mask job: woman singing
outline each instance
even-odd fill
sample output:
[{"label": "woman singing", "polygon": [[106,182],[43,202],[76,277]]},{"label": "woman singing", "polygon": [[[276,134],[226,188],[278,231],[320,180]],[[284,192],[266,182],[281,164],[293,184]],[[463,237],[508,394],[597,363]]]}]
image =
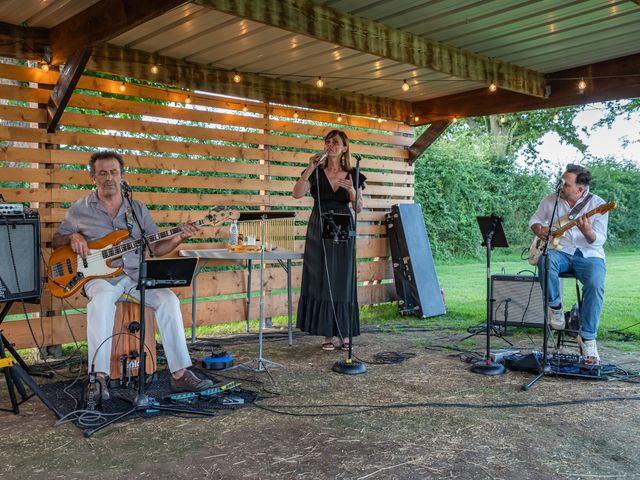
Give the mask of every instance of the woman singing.
[{"label": "woman singing", "polygon": [[350,207],[356,208],[356,198],[358,211],[362,211],[362,191],[366,177],[361,174],[356,184],[356,171],[351,165],[348,139],[344,131],[332,130],[325,137],[324,151],[311,157],[308,165],[297,181],[292,192],[294,198],[300,198],[310,192],[315,201],[308,224],[305,247],[301,291],[297,314],[297,328],[310,334],[324,336],[322,350],[335,350],[334,337],[338,337],[344,350],[349,350],[349,326],[353,336],[359,335],[359,312],[356,292],[354,288],[354,248],[355,236],[349,236],[347,240],[323,239],[323,213],[344,214],[348,215],[349,231],[356,231]]}]

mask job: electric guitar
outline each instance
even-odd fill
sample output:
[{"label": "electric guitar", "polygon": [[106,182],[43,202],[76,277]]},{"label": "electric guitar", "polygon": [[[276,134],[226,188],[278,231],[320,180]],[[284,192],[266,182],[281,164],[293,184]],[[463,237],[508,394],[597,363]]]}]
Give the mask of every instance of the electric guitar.
[{"label": "electric guitar", "polygon": [[[129,232],[125,230],[116,230],[96,241],[89,243],[90,254],[84,258],[75,253],[68,244],[53,251],[48,263],[47,270],[48,284],[52,295],[58,298],[66,298],[80,290],[87,281],[97,278],[106,278],[120,275],[125,270],[123,266],[112,267],[110,261],[138,248],[143,239],[123,241],[129,237]],[[216,225],[225,221],[238,218],[239,213],[229,210],[210,213],[204,218],[190,223],[195,226],[199,226],[207,224]],[[145,237],[150,244],[180,234],[182,231],[180,226],[151,235]]]},{"label": "electric guitar", "polygon": [[[552,231],[549,243],[549,247],[561,251],[560,240],[564,233],[575,226],[577,222],[577,218],[562,225],[563,219],[559,221],[560,225]],[[544,242],[541,238],[535,237],[529,250],[528,262],[532,265],[537,265],[543,250]],[[610,203],[603,204],[591,210],[584,215],[590,217],[597,213],[602,215],[618,206],[616,202],[608,202]]]}]

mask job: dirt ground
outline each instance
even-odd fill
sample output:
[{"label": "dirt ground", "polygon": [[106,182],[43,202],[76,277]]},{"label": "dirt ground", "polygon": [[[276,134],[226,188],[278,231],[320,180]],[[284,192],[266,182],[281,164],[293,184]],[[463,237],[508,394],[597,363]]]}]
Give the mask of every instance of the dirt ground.
[{"label": "dirt ground", "polygon": [[[272,479],[421,479],[434,478],[547,479],[640,478],[638,446],[640,435],[640,384],[626,382],[579,380],[544,376],[528,393],[519,388],[533,375],[515,371],[499,376],[475,375],[456,353],[431,347],[459,345],[460,333],[418,328],[414,329],[365,333],[356,339],[356,354],[369,362],[378,351],[414,352],[416,356],[394,365],[368,365],[367,373],[355,377],[333,373],[331,367],[345,352],[321,352],[318,338],[298,336],[290,348],[284,339],[265,342],[264,357],[283,366],[270,368],[269,374],[235,369],[227,374],[245,378],[242,386],[259,391],[264,398],[256,404],[290,414],[285,415],[252,406],[206,418],[171,416],[129,420],[110,426],[87,440],[74,425],[53,426],[55,417],[36,397],[21,405],[19,416],[0,411],[0,478],[21,479],[94,478],[98,479],[121,478],[127,474],[135,478]],[[603,348],[605,361],[638,371],[637,354]],[[257,346],[254,340],[228,345],[225,349],[241,362],[257,358]],[[525,335],[517,335],[508,339],[530,351],[531,339]],[[484,337],[476,337],[470,342],[481,351]],[[501,339],[491,339],[495,348],[507,346]],[[0,403],[6,407],[6,389],[0,392]],[[363,409],[362,405],[382,407]]]}]

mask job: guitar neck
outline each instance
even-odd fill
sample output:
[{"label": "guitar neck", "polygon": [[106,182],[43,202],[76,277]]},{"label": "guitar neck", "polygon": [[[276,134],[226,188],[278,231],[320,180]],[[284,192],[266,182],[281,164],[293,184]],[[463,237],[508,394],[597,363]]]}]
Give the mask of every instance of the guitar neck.
[{"label": "guitar neck", "polygon": [[[553,236],[560,236],[570,229],[574,227],[577,223],[577,218],[559,228],[553,232]],[[588,211],[585,215],[586,217],[590,217],[598,213],[604,213],[600,211],[600,207]],[[606,208],[605,212],[609,210]]]},{"label": "guitar neck", "polygon": [[[102,251],[102,255],[105,260],[116,258],[130,251],[137,249],[142,244],[142,239],[132,240],[121,243],[111,248],[106,249]],[[180,226],[150,235],[144,237],[148,243],[155,243],[161,240],[172,237],[182,232],[181,227]],[[204,225],[209,220],[205,219],[190,222],[191,225],[198,226]]]}]

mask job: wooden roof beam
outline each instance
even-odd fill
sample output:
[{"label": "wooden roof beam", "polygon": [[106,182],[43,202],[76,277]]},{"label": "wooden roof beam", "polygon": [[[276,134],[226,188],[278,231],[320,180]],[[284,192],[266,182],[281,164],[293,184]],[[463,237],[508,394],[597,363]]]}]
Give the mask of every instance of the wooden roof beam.
[{"label": "wooden roof beam", "polygon": [[91,53],[91,48],[84,48],[75,52],[65,61],[65,65],[52,92],[47,105],[47,132],[51,133],[55,132],[61,117],[76,86],[84,70]]},{"label": "wooden roof beam", "polygon": [[542,73],[455,47],[388,26],[382,23],[346,13],[306,0],[193,0],[198,4],[232,15],[276,27],[363,52],[421,68],[425,68],[459,78],[483,83],[487,86],[493,82],[500,88],[536,97],[545,97],[545,80]]},{"label": "wooden roof beam", "polygon": [[[455,116],[466,117],[508,113],[540,109],[559,108],[590,103],[640,97],[640,53],[629,56],[556,72],[546,75],[550,88],[550,97],[540,99],[501,90],[491,93],[483,89],[438,98],[413,104],[414,111],[421,119],[420,123],[428,123],[438,120],[451,119]],[[581,78],[587,82],[587,87],[582,93],[576,85]]]},{"label": "wooden roof beam", "polygon": [[440,136],[444,133],[444,131],[454,122],[451,120],[439,120],[432,123],[408,149],[410,154],[407,161],[410,165],[414,163],[419,156]]},{"label": "wooden roof beam", "polygon": [[63,63],[75,52],[85,48],[89,48],[110,40],[144,22],[162,14],[186,2],[185,0],[155,0],[151,1],[129,0],[102,0],[51,29],[50,33],[52,52],[52,63],[55,65]]},{"label": "wooden roof beam", "polygon": [[[242,82],[238,84],[233,81],[234,72],[215,69],[173,58],[154,54],[139,50],[123,48],[113,45],[103,44],[94,48],[87,69],[106,72],[193,90],[199,90],[272,103],[311,108],[331,112],[340,112],[347,115],[357,115],[382,118],[407,123],[411,115],[411,106],[409,102],[336,90],[328,88],[319,89],[314,86],[264,77],[254,74],[243,74]],[[163,65],[157,74],[152,74],[149,67],[154,64]]]},{"label": "wooden roof beam", "polygon": [[14,58],[36,61],[42,61],[45,57],[50,45],[49,32],[47,29],[23,27],[0,22],[0,56]]}]

